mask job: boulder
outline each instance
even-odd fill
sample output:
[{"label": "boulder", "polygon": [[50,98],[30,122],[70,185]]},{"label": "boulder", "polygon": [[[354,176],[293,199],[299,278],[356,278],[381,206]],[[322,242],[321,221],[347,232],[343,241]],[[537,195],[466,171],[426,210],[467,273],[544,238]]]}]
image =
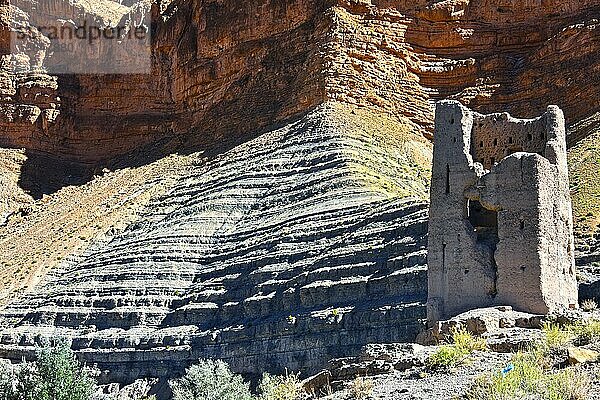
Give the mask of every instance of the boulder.
[{"label": "boulder", "polygon": [[304,392],[312,396],[320,394],[327,391],[328,386],[331,384],[332,373],[326,370],[323,370],[317,374],[307,378],[300,383],[300,385]]},{"label": "boulder", "polygon": [[491,333],[506,329],[518,328],[527,329],[540,329],[544,320],[544,316],[514,311],[511,306],[499,306],[497,307],[485,308],[477,309],[466,312],[448,320],[438,322],[430,335],[422,335],[423,339],[431,336],[439,341],[442,341],[450,337],[454,331],[463,329],[475,335],[482,335],[487,333]]},{"label": "boulder", "polygon": [[599,359],[600,353],[592,350],[582,348],[572,347],[567,350],[568,356],[568,363],[571,365],[584,364],[588,363],[595,362]]}]

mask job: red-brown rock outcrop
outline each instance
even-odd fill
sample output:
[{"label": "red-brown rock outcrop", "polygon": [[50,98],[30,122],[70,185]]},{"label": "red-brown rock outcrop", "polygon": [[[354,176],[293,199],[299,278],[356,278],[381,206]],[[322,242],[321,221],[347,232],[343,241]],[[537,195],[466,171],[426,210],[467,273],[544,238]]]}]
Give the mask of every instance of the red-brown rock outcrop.
[{"label": "red-brown rock outcrop", "polygon": [[[279,122],[329,100],[382,109],[394,115],[409,117],[416,125],[414,130],[431,133],[432,100],[448,97],[459,99],[480,111],[509,111],[515,115],[530,116],[544,111],[546,104],[559,104],[565,111],[569,124],[573,125],[597,113],[599,93],[585,88],[598,86],[600,63],[596,55],[600,46],[597,16],[600,5],[598,1],[414,1],[290,0],[286,1],[256,0],[248,2],[197,0],[176,0],[164,8],[161,16],[155,6],[152,75],[71,76],[59,79],[58,88],[53,80],[28,86],[45,95],[41,107],[20,95],[23,78],[4,79],[10,98],[4,107],[2,144],[42,151],[86,162],[106,160],[151,142],[179,137],[176,142],[214,143]],[[577,133],[582,137],[590,130],[580,126]],[[14,107],[28,109],[15,116]],[[53,7],[58,15],[62,7]]]}]

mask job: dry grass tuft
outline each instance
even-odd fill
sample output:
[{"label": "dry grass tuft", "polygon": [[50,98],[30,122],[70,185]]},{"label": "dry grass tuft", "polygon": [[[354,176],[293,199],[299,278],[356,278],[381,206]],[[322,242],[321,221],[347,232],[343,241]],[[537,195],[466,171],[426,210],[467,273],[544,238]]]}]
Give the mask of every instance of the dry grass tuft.
[{"label": "dry grass tuft", "polygon": [[357,377],[353,382],[350,389],[351,394],[353,399],[358,400],[362,400],[366,399],[371,396],[373,389],[374,385],[372,380],[367,378]]},{"label": "dry grass tuft", "polygon": [[594,311],[598,309],[598,305],[596,301],[592,299],[586,299],[588,300],[584,300],[581,304],[581,309],[586,312],[590,312]]}]

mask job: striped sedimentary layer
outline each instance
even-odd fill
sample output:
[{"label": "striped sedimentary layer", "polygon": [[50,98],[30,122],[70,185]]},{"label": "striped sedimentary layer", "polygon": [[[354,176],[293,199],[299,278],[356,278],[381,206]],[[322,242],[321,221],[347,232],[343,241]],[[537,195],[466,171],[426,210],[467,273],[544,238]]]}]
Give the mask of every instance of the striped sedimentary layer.
[{"label": "striped sedimentary layer", "polygon": [[147,376],[172,376],[200,357],[217,357],[229,361],[236,370],[250,374],[268,370],[314,370],[331,358],[355,354],[365,343],[411,341],[421,328],[426,296],[426,202],[429,173],[430,147],[421,136],[411,134],[411,122],[399,123],[383,116],[330,103],[296,120],[208,160],[198,153],[188,156],[185,168],[173,169],[168,189],[153,197],[135,221],[119,232],[107,233],[81,254],[66,261],[46,275],[42,283],[0,313],[0,357],[18,359],[48,338],[69,337],[86,360],[108,371],[107,380],[128,381]]}]

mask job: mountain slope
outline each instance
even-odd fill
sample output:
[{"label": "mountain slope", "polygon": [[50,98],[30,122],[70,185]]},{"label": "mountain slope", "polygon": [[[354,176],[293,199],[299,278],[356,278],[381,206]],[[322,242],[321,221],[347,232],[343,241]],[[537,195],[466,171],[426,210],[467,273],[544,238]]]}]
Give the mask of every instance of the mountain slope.
[{"label": "mountain slope", "polygon": [[330,103],[277,130],[267,132],[206,162],[197,154],[188,155],[185,169],[174,169],[165,191],[151,197],[137,219],[121,232],[97,241],[79,256],[50,271],[40,284],[1,312],[0,356],[16,359],[45,338],[75,336],[74,346],[86,359],[110,371],[110,380],[128,381],[145,376],[169,376],[201,357],[218,357],[230,361],[236,370],[251,373],[288,368],[307,371],[317,369],[328,359],[354,353],[365,343],[412,340],[422,325],[426,295],[425,246],[430,147],[426,140],[409,132],[412,126],[366,111],[356,111]]}]

